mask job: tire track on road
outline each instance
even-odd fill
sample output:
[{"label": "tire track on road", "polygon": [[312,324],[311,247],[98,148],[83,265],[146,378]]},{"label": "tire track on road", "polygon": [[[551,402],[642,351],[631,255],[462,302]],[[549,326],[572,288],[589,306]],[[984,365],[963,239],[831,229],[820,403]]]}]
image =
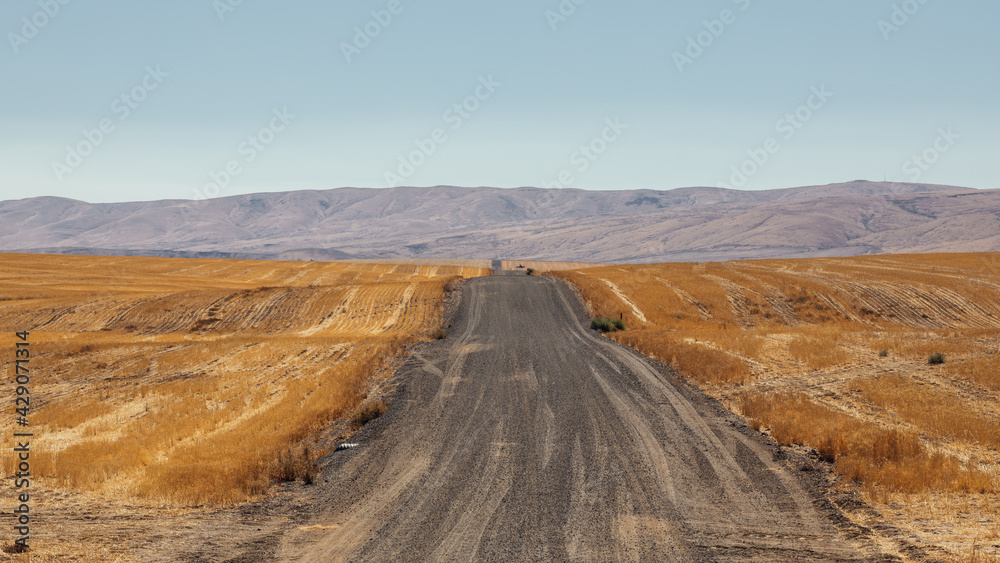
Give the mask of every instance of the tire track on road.
[{"label": "tire track on road", "polygon": [[399,385],[388,413],[350,439],[362,445],[330,455],[325,465],[323,485],[308,525],[288,530],[276,554],[280,561],[746,561],[857,561],[865,559],[830,523],[834,513],[816,508],[814,494],[791,472],[773,459],[774,450],[730,413],[674,378],[664,367],[588,329],[583,308],[566,285],[549,277],[493,276],[468,282],[449,338],[421,347],[396,375]]}]

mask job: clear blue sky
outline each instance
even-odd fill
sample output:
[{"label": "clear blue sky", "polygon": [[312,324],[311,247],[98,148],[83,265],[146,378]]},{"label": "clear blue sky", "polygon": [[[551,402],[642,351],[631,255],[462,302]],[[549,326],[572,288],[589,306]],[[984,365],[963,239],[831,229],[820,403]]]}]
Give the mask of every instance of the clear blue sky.
[{"label": "clear blue sky", "polygon": [[95,202],[197,197],[268,191],[404,185],[568,186],[589,189],[671,188],[700,185],[761,189],[864,179],[910,181],[1000,189],[996,164],[1000,146],[1000,3],[986,0],[856,0],[719,0],[691,2],[580,0],[432,1],[176,0],[169,2],[54,0],[10,0],[0,4],[0,77],[0,200],[51,194]]}]

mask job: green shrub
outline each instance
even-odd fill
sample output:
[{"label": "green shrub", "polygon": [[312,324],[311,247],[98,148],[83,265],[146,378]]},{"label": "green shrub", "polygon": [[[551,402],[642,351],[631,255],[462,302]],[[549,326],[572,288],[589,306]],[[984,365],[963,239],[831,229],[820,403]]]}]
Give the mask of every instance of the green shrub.
[{"label": "green shrub", "polygon": [[610,332],[616,329],[613,326],[609,319],[603,318],[591,318],[590,328],[596,330],[603,332]]},{"label": "green shrub", "polygon": [[940,353],[936,353],[931,355],[928,359],[928,363],[931,365],[937,365],[944,364],[946,359],[944,354]]},{"label": "green shrub", "polygon": [[619,319],[614,319],[599,317],[591,318],[591,329],[597,330],[601,332],[613,332],[619,330],[625,331],[625,326],[623,321]]},{"label": "green shrub", "polygon": [[884,349],[882,349],[879,353],[879,357],[888,357],[889,353],[888,350]]},{"label": "green shrub", "polygon": [[527,268],[526,273],[529,276],[533,275],[533,274],[535,270],[532,268]]}]

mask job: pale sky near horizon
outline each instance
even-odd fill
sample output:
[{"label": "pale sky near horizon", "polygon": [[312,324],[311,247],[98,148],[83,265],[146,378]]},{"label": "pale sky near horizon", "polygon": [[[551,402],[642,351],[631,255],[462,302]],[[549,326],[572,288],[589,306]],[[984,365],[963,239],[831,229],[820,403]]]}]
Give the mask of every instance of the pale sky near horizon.
[{"label": "pale sky near horizon", "polygon": [[1000,151],[1000,3],[983,0],[702,1],[508,0],[503,2],[368,0],[351,2],[218,0],[180,0],[168,3],[64,0],[11,0],[0,5],[0,77],[0,201],[49,194],[94,202],[200,198],[266,191],[402,185],[522,186],[624,189],[706,186],[764,189],[868,179],[1000,188],[995,162]]}]

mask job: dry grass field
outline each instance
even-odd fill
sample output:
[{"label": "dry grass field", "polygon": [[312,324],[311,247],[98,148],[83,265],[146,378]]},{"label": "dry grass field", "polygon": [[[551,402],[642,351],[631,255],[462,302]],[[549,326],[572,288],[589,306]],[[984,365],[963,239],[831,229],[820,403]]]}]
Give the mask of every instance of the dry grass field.
[{"label": "dry grass field", "polygon": [[[391,366],[404,345],[430,338],[441,323],[443,296],[459,278],[489,274],[476,267],[57,256],[5,254],[0,259],[0,330],[6,347],[14,349],[14,331],[29,331],[35,374],[31,387],[32,471],[42,488],[87,492],[120,502],[165,506],[230,505],[258,497],[274,482],[314,477],[319,434],[333,420],[363,407],[374,378]],[[13,456],[2,456],[4,475],[14,474]],[[12,434],[13,415],[0,418],[4,435]],[[1,387],[4,397],[13,397],[12,381],[7,377]]]},{"label": "dry grass field", "polygon": [[[817,458],[833,462],[845,490],[857,489],[897,531],[885,546],[906,557],[905,543],[924,545],[943,559],[995,561],[1000,549],[1000,254],[956,254],[862,257],[842,259],[773,260],[719,263],[612,266],[550,273],[577,285],[594,316],[624,319],[627,330],[608,335],[677,369],[782,443],[814,451]],[[943,363],[931,364],[932,354],[943,354]],[[869,526],[863,511],[851,516]]]},{"label": "dry grass field", "polygon": [[[273,484],[293,480],[308,482],[316,476],[316,459],[328,450],[332,436],[321,435],[334,420],[378,411],[381,399],[367,394],[378,389],[406,345],[435,337],[442,321],[444,298],[461,278],[490,274],[487,268],[457,265],[368,264],[58,256],[0,254],[0,340],[13,357],[17,331],[30,331],[32,362],[30,420],[33,512],[31,561],[131,561],[125,537],[188,528],[217,509],[261,497]],[[8,437],[15,430],[13,414],[0,418],[0,427]],[[13,376],[0,383],[0,393],[14,401]],[[14,456],[1,456],[4,475],[14,474]],[[0,561],[13,557],[0,552]]]}]

